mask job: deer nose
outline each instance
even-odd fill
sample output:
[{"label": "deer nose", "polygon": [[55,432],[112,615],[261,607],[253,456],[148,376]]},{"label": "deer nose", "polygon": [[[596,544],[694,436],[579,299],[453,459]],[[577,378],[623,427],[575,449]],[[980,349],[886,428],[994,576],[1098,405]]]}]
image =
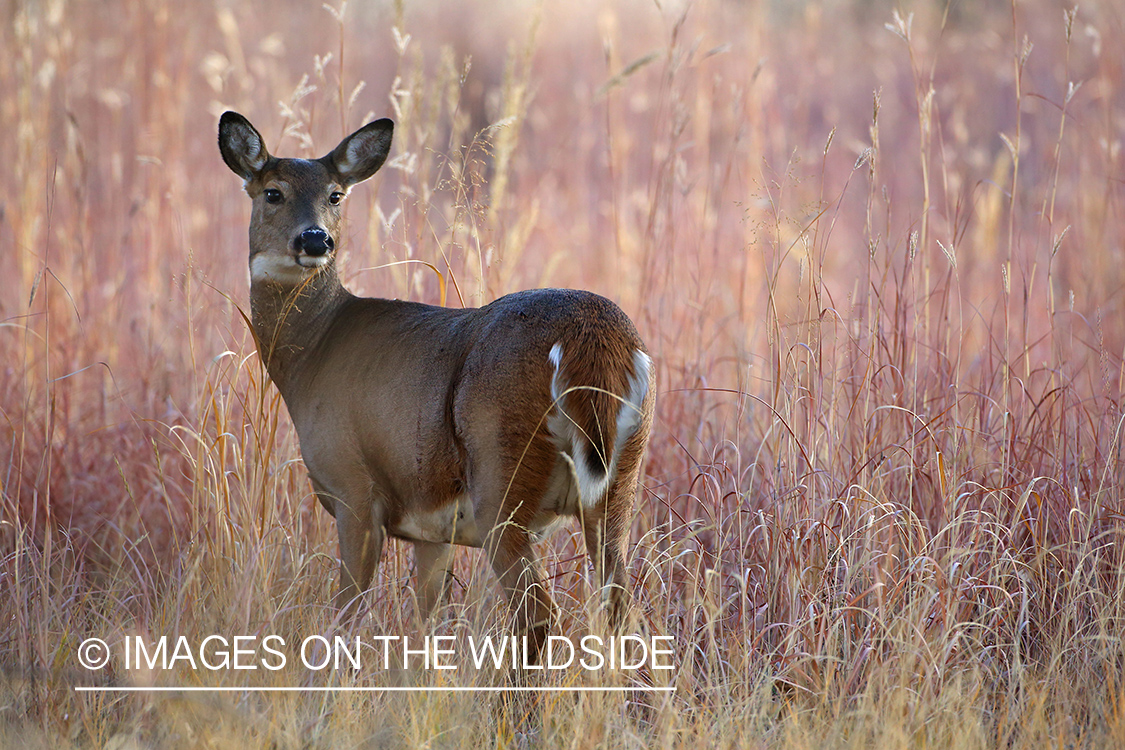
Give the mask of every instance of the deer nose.
[{"label": "deer nose", "polygon": [[297,248],[310,256],[321,256],[332,250],[334,246],[334,242],[330,235],[323,229],[317,227],[304,230],[300,235],[297,244]]}]

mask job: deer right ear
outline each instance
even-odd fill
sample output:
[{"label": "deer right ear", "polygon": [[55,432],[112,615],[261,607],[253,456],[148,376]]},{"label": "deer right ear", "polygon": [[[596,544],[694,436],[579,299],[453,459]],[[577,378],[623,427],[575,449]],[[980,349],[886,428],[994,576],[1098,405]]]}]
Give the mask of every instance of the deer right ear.
[{"label": "deer right ear", "polygon": [[218,139],[220,151],[226,164],[248,184],[262,169],[269,158],[269,154],[259,133],[245,117],[233,111],[227,111],[220,118]]},{"label": "deer right ear", "polygon": [[394,125],[390,119],[384,118],[370,123],[347,137],[328,155],[322,159],[335,169],[345,187],[349,187],[370,178],[384,163],[389,153],[392,140]]}]

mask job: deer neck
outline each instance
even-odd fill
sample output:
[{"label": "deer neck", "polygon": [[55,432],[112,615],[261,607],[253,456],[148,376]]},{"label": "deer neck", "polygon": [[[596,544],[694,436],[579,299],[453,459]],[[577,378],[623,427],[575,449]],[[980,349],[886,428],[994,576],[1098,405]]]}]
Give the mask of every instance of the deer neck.
[{"label": "deer neck", "polygon": [[308,369],[305,365],[315,356],[315,351],[336,318],[339,310],[351,295],[341,286],[334,260],[299,285],[277,283],[269,280],[253,279],[251,285],[251,320],[260,356],[271,378],[284,395],[301,380]]}]

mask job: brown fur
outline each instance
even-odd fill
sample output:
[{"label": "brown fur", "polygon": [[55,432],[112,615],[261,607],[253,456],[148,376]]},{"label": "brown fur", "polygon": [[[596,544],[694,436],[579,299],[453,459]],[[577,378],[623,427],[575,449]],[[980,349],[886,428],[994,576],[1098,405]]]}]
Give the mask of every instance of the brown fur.
[{"label": "brown fur", "polygon": [[[220,123],[220,148],[227,164],[244,179],[253,204],[250,228],[252,322],[260,353],[290,412],[314,489],[323,505],[336,517],[342,564],[336,605],[351,608],[370,583],[386,533],[414,541],[418,565],[420,610],[428,613],[447,589],[452,541],[484,547],[515,611],[517,624],[536,652],[546,637],[554,608],[537,568],[531,537],[561,515],[580,515],[591,559],[607,595],[610,626],[620,628],[627,614],[626,545],[642,458],[650,430],[655,396],[652,367],[648,368],[639,426],[613,459],[618,415],[634,377],[634,351],[646,351],[630,320],[610,301],[591,293],[567,290],[536,290],[508,295],[480,309],[448,309],[415,303],[355,297],[342,287],[335,269],[335,248],[314,258],[301,248],[302,231],[322,228],[334,243],[340,236],[341,215],[333,197],[373,174],[386,157],[392,127],[388,119],[372,123],[346,139],[329,155],[315,162],[270,157],[259,134],[241,115],[226,113]],[[560,407],[608,467],[615,459],[615,472],[603,497],[576,503],[574,477],[560,452],[569,449],[548,425]],[[551,349],[557,343],[563,351],[559,376],[568,389],[559,405],[553,404]],[[471,518],[454,517],[459,506],[471,508]],[[456,505],[466,495],[469,506]]]}]

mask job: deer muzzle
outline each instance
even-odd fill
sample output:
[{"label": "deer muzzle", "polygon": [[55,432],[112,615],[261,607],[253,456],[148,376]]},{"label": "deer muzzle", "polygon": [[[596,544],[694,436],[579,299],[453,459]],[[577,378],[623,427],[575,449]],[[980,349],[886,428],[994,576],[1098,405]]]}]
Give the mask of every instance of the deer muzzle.
[{"label": "deer muzzle", "polygon": [[303,231],[299,236],[296,245],[298,250],[310,256],[316,257],[323,256],[334,249],[334,240],[323,228],[315,227]]}]

